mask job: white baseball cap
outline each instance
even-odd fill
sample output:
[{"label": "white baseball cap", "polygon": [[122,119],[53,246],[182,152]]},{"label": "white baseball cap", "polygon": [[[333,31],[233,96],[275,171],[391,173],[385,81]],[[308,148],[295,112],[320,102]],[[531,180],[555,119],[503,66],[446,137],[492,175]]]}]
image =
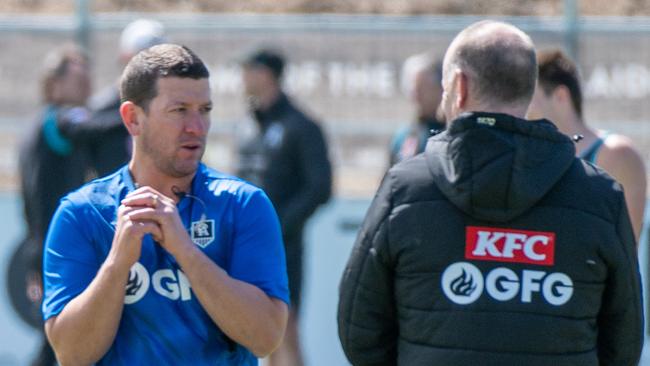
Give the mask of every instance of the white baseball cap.
[{"label": "white baseball cap", "polygon": [[127,25],[122,32],[120,40],[120,52],[124,54],[129,54],[133,55],[149,47],[166,42],[166,38],[164,34],[164,27],[160,22],[148,19],[138,19]]}]

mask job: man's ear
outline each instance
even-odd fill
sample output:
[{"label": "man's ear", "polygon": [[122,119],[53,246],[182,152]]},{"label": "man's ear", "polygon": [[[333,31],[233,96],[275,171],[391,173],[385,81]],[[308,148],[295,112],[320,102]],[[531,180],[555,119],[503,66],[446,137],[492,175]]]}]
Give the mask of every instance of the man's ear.
[{"label": "man's ear", "polygon": [[469,91],[469,87],[468,78],[466,74],[461,71],[463,70],[457,69],[454,73],[454,79],[453,81],[455,84],[457,92],[456,95],[455,105],[458,110],[464,110],[466,106],[468,98]]},{"label": "man's ear", "polygon": [[123,122],[130,135],[134,136],[138,136],[141,132],[141,124],[140,115],[144,113],[143,109],[130,101],[126,101],[121,104],[119,111]]}]

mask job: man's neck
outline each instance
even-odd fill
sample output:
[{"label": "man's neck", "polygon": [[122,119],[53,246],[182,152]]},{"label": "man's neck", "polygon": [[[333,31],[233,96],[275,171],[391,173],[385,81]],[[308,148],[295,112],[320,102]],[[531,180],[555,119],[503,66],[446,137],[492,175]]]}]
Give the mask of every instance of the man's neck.
[{"label": "man's neck", "polygon": [[561,132],[566,135],[572,136],[577,134],[585,136],[590,135],[595,135],[595,132],[590,128],[576,115],[570,115],[562,118],[558,118],[558,121],[553,121]]},{"label": "man's neck", "polygon": [[268,91],[259,96],[258,100],[259,106],[258,104],[257,109],[263,112],[267,111],[279,100],[281,93],[281,89],[269,89]]},{"label": "man's neck", "polygon": [[463,113],[470,112],[479,112],[490,113],[505,114],[519,118],[524,119],[526,115],[527,106],[521,106],[517,105],[513,106],[503,105],[504,106],[498,105],[497,106],[491,105],[484,106],[482,105],[469,105],[464,108],[460,109],[454,119]]},{"label": "man's neck", "polygon": [[596,130],[589,127],[576,115],[572,115],[564,118],[561,118],[557,121],[553,121],[561,132],[569,137],[580,136],[580,138],[576,143],[576,155],[579,156],[582,152],[590,147],[599,137]]},{"label": "man's neck", "polygon": [[161,172],[152,164],[144,164],[132,159],[129,165],[129,171],[136,187],[149,186],[166,196],[173,199],[177,202],[181,199],[177,195],[178,192],[187,192],[191,191],[191,183],[196,173],[181,177],[173,177]]}]

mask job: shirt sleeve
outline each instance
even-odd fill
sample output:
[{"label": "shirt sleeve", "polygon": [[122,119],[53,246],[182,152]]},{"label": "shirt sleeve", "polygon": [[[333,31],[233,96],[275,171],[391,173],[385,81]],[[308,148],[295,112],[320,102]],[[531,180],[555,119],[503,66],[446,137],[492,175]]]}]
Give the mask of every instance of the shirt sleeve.
[{"label": "shirt sleeve", "polygon": [[268,197],[261,190],[251,188],[251,193],[242,196],[235,217],[235,223],[232,254],[230,264],[230,276],[256,286],[262,290],[269,296],[277,298],[289,304],[289,295],[285,254],[278,217]]},{"label": "shirt sleeve", "polygon": [[63,199],[52,219],[44,247],[43,268],[44,294],[42,306],[43,319],[46,320],[59,314],[68,302],[85,290],[96,274],[100,265],[97,258],[89,235],[80,221],[84,216],[81,212],[76,212],[75,207],[71,201]]}]

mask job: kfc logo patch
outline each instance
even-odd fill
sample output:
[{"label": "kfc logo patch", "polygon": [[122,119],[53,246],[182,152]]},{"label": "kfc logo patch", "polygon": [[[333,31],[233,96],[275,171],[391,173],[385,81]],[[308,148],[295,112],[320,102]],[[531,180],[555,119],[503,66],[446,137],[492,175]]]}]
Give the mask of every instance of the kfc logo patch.
[{"label": "kfc logo patch", "polygon": [[555,232],[544,232],[470,226],[466,228],[466,241],[465,258],[476,260],[519,263],[533,264],[547,266],[552,266],[554,262]]}]

